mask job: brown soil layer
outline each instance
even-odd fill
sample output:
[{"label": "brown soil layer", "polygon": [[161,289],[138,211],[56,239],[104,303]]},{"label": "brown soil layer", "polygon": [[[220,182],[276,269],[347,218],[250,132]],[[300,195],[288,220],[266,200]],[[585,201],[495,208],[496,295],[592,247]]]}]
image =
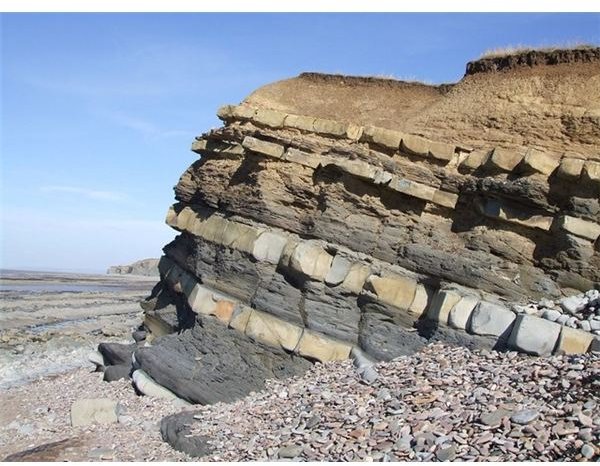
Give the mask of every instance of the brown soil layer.
[{"label": "brown soil layer", "polygon": [[[530,147],[546,151],[558,158],[567,152],[578,154],[583,158],[600,158],[600,58],[600,48],[548,52],[533,52],[498,58],[483,59],[471,63],[467,75],[456,84],[437,86],[370,77],[355,77],[309,73],[263,86],[245,99],[248,104],[298,114],[383,127],[421,135],[431,139],[476,148],[491,148],[496,146],[518,149]],[[473,70],[493,67],[504,72],[484,73]],[[532,64],[529,66],[515,66],[520,62]]]},{"label": "brown soil layer", "polygon": [[468,63],[466,69],[466,75],[470,75],[485,72],[492,72],[513,70],[522,67],[532,67],[545,65],[571,64],[600,62],[600,48],[588,47],[581,48],[552,50],[548,51],[532,50],[502,56],[485,57]]}]

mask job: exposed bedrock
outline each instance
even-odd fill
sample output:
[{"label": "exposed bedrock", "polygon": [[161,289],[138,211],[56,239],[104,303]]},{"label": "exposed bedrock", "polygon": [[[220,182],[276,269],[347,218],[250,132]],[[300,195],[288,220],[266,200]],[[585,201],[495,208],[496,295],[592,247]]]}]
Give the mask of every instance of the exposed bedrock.
[{"label": "exposed bedrock", "polygon": [[[260,91],[242,105],[222,107],[218,113],[224,125],[197,138],[191,149],[201,157],[184,172],[175,188],[176,203],[168,210],[166,222],[180,234],[165,247],[159,266],[161,280],[144,304],[147,346],[136,349],[133,367],[180,398],[197,404],[233,400],[262,387],[266,378],[283,378],[302,373],[311,362],[345,359],[359,353],[372,360],[386,360],[415,351],[431,340],[478,348],[510,349],[536,355],[584,352],[597,347],[600,324],[600,299],[594,294],[600,282],[600,162],[588,153],[579,156],[565,144],[563,154],[528,146],[507,148],[490,140],[478,145],[428,137],[398,129],[365,124],[363,119],[338,119],[268,107]],[[545,307],[527,307],[528,303],[554,300],[588,290],[584,298],[575,298],[572,317]],[[600,146],[595,138],[586,148]]]}]

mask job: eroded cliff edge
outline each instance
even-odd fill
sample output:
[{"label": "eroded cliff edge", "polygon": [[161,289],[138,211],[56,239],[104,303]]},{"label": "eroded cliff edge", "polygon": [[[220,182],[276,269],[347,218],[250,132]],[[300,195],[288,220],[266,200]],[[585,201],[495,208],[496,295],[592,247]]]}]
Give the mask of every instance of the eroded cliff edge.
[{"label": "eroded cliff edge", "polygon": [[[412,352],[432,339],[482,348],[510,348],[533,354],[584,352],[598,343],[593,332],[578,321],[553,321],[521,306],[531,300],[552,299],[600,287],[600,266],[600,60],[522,65],[506,72],[492,71],[468,74],[457,85],[429,86],[375,79],[309,74],[260,88],[240,105],[222,107],[218,113],[224,125],[197,138],[191,149],[201,156],[182,176],[175,189],[177,203],[169,210],[166,222],[181,233],[165,249],[159,266],[162,279],[144,305],[145,319],[153,344],[135,351],[136,369],[188,402],[205,403],[235,399],[261,387],[266,378],[282,378],[302,372],[312,362],[346,358],[387,359]],[[573,310],[585,302],[588,322],[595,321],[598,296],[590,291]]]}]

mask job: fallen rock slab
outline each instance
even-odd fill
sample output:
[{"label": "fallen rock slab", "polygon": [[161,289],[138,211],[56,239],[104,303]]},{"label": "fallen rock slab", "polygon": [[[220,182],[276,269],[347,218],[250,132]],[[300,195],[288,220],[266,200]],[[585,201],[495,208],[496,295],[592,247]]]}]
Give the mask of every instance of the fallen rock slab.
[{"label": "fallen rock slab", "polygon": [[118,402],[107,398],[98,398],[96,399],[79,399],[72,404],[70,414],[72,426],[83,426],[96,423],[105,424],[116,423],[118,420],[117,410]]}]

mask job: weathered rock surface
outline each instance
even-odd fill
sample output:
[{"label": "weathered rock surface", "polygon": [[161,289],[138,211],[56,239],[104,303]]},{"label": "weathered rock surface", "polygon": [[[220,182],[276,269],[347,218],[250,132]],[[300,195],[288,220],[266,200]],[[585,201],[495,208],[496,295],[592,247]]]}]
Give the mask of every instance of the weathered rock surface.
[{"label": "weathered rock surface", "polygon": [[159,259],[152,258],[150,259],[146,259],[140,260],[128,265],[123,265],[111,266],[107,271],[108,274],[132,275],[145,276],[159,276],[158,267]]},{"label": "weathered rock surface", "polygon": [[249,338],[214,321],[210,317],[200,320],[193,328],[186,330],[180,334],[164,336],[152,346],[138,349],[135,354],[136,359],[141,368],[157,382],[182,398],[193,403],[207,404],[238,399],[252,391],[262,389],[265,379],[282,378],[300,374],[310,366],[309,362],[299,357],[291,357],[286,352],[255,343]]}]

